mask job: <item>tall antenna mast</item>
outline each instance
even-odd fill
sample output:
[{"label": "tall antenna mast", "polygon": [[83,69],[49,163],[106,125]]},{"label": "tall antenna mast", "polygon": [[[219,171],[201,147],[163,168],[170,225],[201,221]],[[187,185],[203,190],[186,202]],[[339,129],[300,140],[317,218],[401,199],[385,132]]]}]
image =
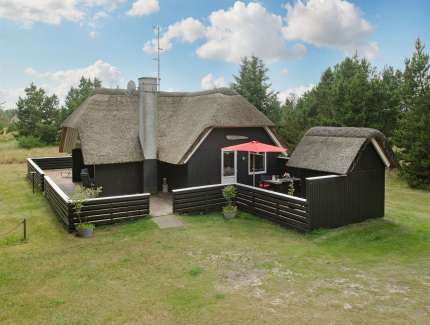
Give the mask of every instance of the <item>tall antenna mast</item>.
[{"label": "tall antenna mast", "polygon": [[160,53],[163,49],[160,46],[160,26],[158,25],[153,27],[156,31],[157,37],[157,57],[153,59],[156,61],[157,61],[157,80],[158,90],[159,92],[161,88],[160,67]]}]

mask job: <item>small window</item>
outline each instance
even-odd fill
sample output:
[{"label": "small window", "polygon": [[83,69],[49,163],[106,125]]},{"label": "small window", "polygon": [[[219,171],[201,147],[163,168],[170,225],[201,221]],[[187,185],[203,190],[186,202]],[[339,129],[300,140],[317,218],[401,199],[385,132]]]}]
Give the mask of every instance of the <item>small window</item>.
[{"label": "small window", "polygon": [[[249,174],[261,174],[266,173],[266,153],[248,153],[248,166]],[[254,164],[254,156],[255,158],[255,169],[253,168]]]}]

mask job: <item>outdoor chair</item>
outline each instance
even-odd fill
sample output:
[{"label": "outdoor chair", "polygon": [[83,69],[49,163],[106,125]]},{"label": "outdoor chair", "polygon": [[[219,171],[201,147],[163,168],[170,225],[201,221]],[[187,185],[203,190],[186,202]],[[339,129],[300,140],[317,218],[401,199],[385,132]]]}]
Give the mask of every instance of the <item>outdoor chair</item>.
[{"label": "outdoor chair", "polygon": [[260,180],[259,187],[264,189],[268,189],[271,188],[271,184],[270,184],[264,181],[267,180],[271,179],[271,176],[269,175],[262,175],[260,178]]}]

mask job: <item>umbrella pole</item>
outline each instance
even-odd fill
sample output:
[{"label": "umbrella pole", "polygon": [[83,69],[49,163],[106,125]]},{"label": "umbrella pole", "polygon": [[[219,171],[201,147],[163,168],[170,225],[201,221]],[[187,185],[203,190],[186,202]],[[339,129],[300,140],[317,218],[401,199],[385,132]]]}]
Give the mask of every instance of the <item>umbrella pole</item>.
[{"label": "umbrella pole", "polygon": [[253,155],[253,187],[255,187],[255,152]]}]

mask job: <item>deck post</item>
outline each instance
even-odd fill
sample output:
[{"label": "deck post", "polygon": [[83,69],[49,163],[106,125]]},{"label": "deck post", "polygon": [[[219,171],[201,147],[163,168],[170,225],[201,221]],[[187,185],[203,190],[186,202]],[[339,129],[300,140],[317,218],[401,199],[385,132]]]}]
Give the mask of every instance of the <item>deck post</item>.
[{"label": "deck post", "polygon": [[24,241],[27,241],[27,225],[26,218],[24,218],[23,223],[23,237]]}]

